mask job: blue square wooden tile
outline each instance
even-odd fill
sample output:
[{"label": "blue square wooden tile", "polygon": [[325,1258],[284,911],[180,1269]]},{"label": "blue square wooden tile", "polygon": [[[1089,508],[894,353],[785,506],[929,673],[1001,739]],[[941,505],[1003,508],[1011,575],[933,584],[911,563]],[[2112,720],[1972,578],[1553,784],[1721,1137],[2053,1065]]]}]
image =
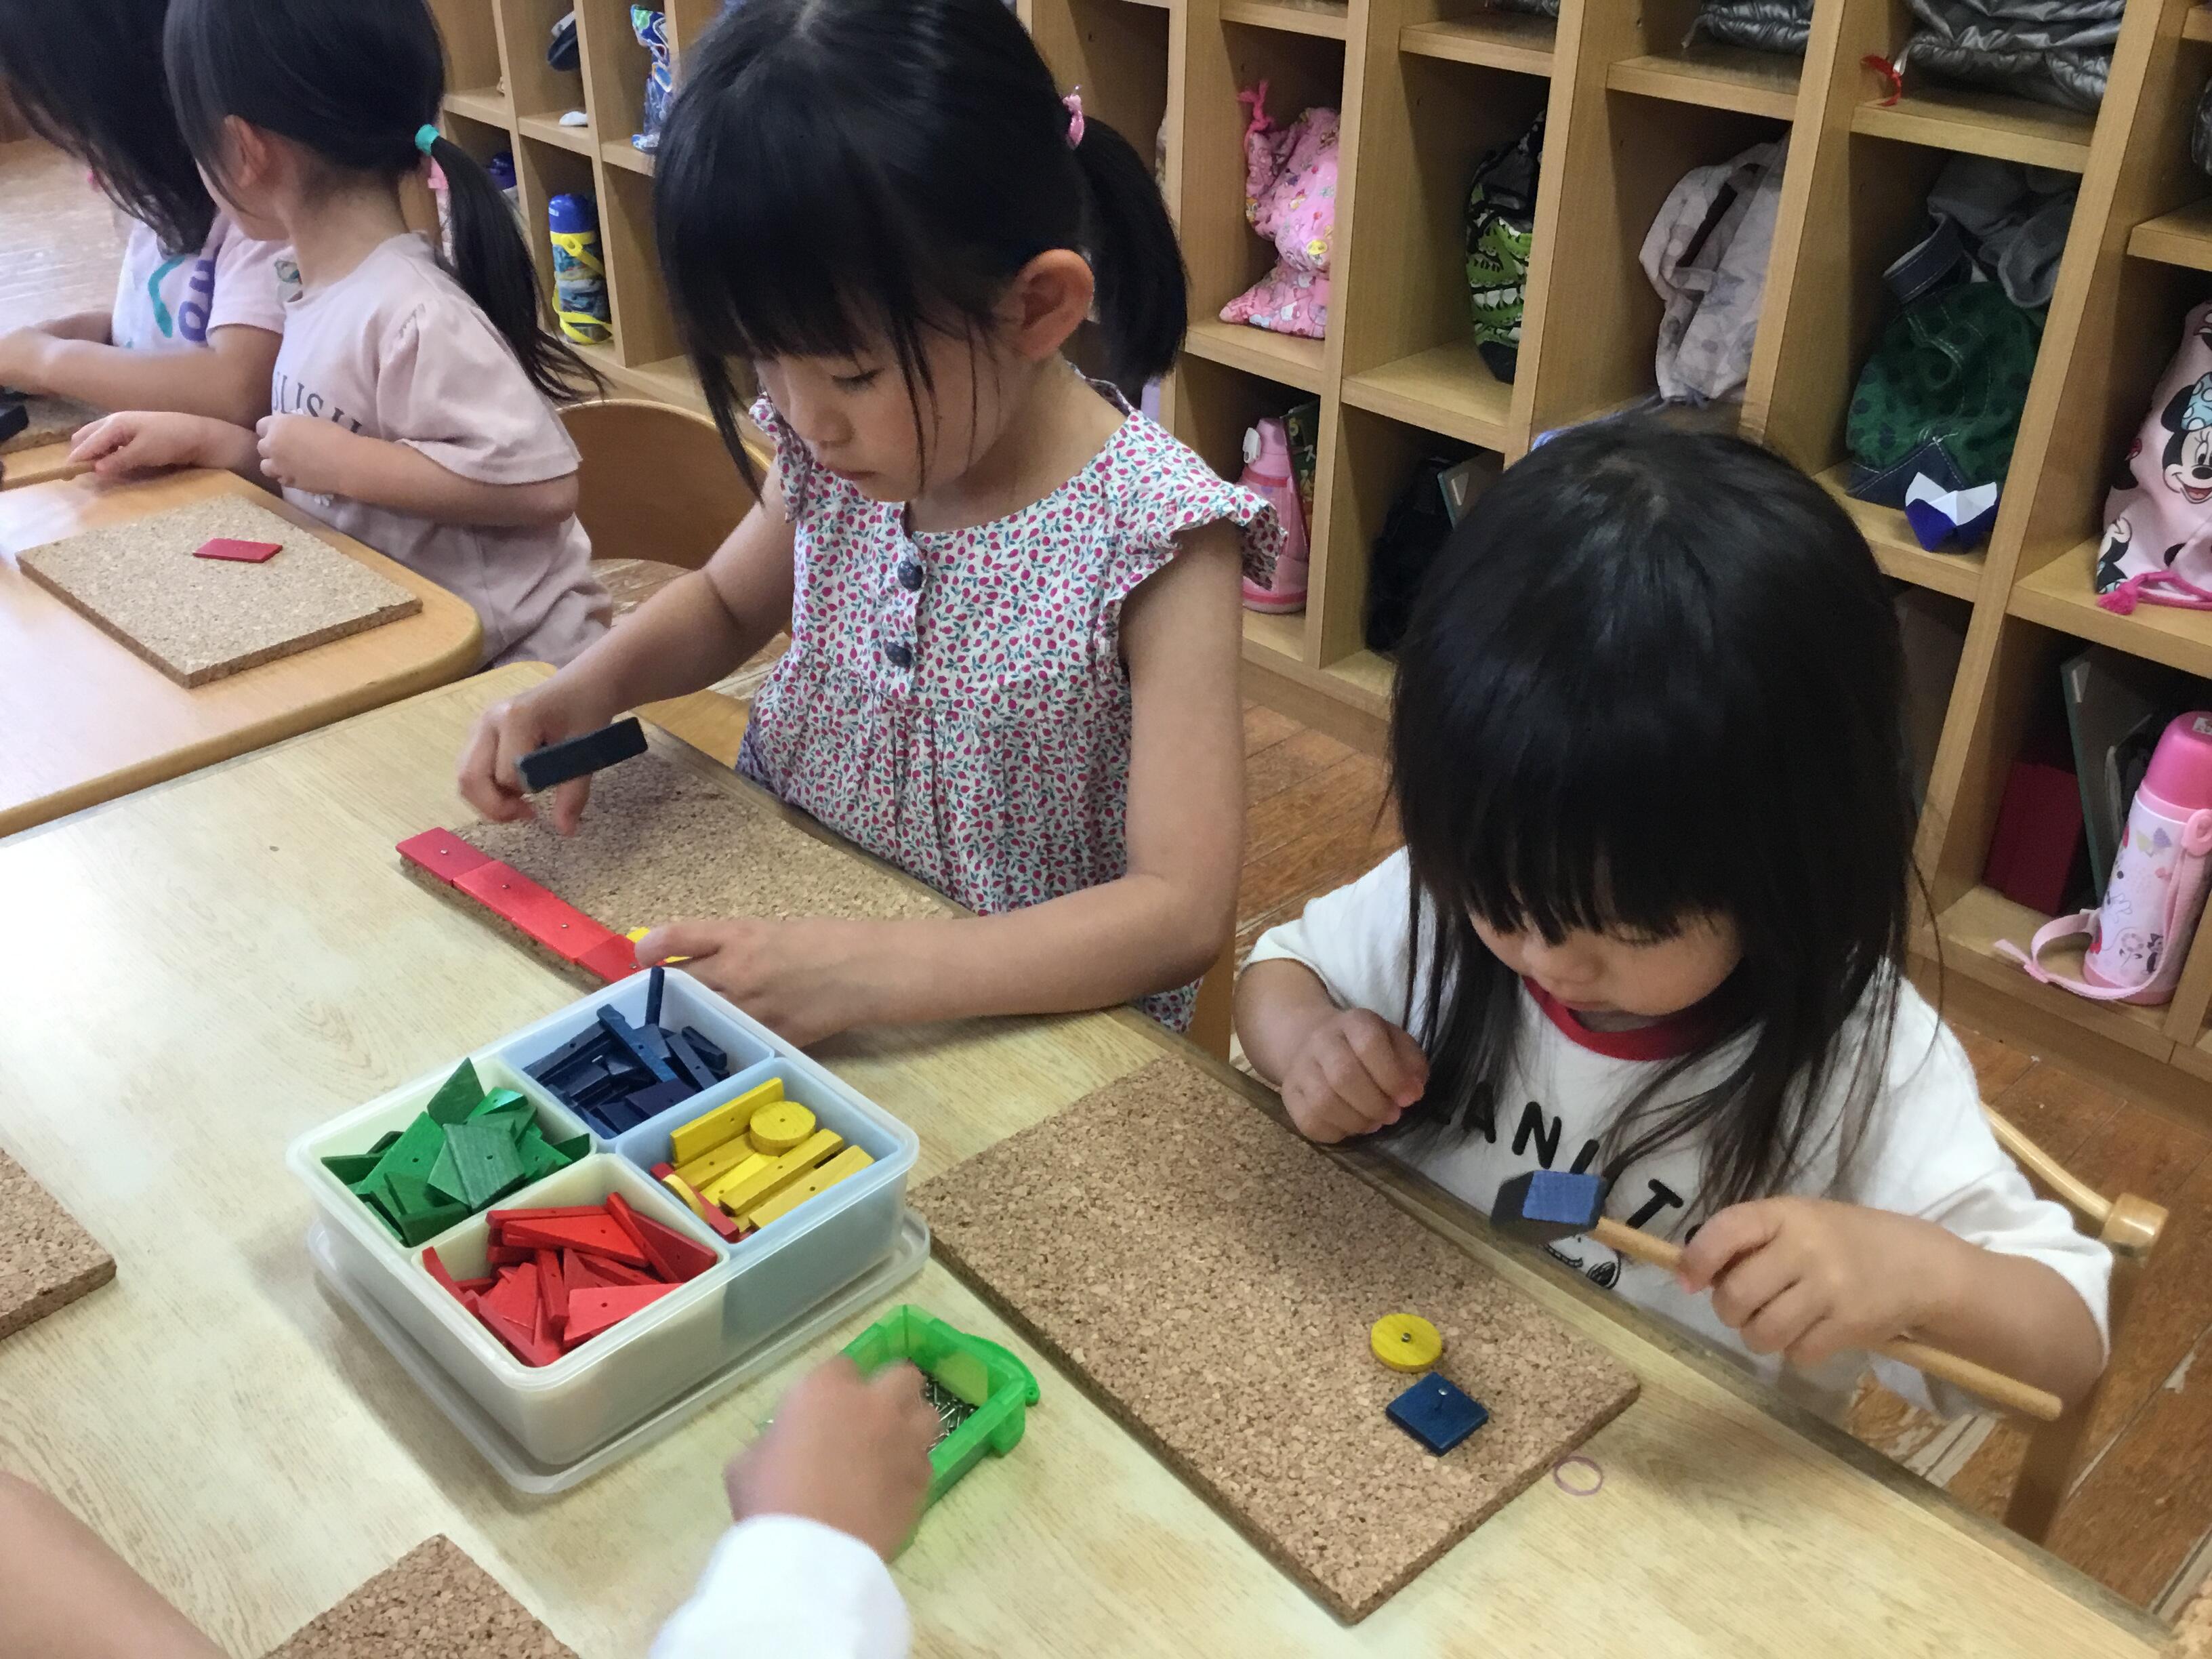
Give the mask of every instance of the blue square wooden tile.
[{"label": "blue square wooden tile", "polygon": [[1440,1375],[1431,1372],[1407,1389],[1386,1407],[1386,1414],[1435,1454],[1441,1455],[1453,1449],[1488,1420],[1488,1410]]}]

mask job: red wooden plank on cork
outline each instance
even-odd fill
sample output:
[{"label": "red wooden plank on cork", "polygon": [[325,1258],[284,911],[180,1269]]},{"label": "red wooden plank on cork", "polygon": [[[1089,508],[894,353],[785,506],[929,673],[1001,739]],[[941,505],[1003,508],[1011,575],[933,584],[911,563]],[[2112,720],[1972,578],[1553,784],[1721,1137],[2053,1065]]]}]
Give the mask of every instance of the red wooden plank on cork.
[{"label": "red wooden plank on cork", "polygon": [[447,830],[434,829],[401,841],[396,848],[403,857],[448,885],[454,884],[459,876],[492,861],[487,856]]}]

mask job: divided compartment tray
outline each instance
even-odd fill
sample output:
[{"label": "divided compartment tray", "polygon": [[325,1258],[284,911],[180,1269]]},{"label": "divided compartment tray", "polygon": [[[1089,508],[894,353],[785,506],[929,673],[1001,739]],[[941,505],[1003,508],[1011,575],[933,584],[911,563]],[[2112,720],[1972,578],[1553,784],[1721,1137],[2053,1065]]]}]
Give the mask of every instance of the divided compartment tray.
[{"label": "divided compartment tray", "polygon": [[[896,1291],[927,1265],[930,1246],[927,1225],[913,1212],[904,1212],[890,1255],[798,1322],[741,1355],[615,1437],[567,1462],[540,1461],[507,1432],[468,1389],[446,1373],[397,1318],[347,1270],[344,1237],[319,1219],[307,1231],[307,1247],[318,1274],[333,1295],[368,1328],[423,1393],[510,1488],[529,1497],[547,1497],[569,1491],[674,1431],[694,1416],[822,1339],[839,1324]],[[718,1458],[738,1449],[735,1442],[716,1450]]]},{"label": "divided compartment tray", "polygon": [[[460,1060],[295,1139],[286,1161],[313,1196],[349,1279],[538,1467],[570,1466],[763,1343],[882,1262],[898,1245],[907,1180],[920,1149],[914,1132],[689,975],[667,969],[661,1023],[696,1028],[730,1054],[732,1075],[611,1141],[592,1132],[593,1154],[501,1199],[494,1208],[522,1209],[594,1201],[617,1190],[636,1208],[714,1251],[716,1265],[550,1366],[527,1367],[422,1267],[420,1249],[408,1250],[319,1161],[326,1154],[363,1151],[383,1132],[406,1125]],[[828,1128],[868,1152],[875,1163],[736,1244],[718,1238],[649,1171],[665,1153],[669,1132],[774,1076]],[[531,1098],[549,1135],[592,1133],[522,1069],[582,1031],[606,1003],[641,1022],[649,976],[642,973],[610,986],[471,1054],[486,1088],[514,1087]],[[459,1278],[480,1263],[487,1222],[480,1212],[428,1242]]]}]

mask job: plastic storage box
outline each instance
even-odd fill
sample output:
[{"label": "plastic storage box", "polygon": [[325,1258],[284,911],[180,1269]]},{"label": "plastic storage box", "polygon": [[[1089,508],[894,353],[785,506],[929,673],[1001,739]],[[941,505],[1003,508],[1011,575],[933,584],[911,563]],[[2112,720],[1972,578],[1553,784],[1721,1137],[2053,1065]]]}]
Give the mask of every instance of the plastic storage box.
[{"label": "plastic storage box", "polygon": [[[665,980],[662,1024],[696,1027],[730,1054],[732,1075],[611,1143],[595,1135],[593,1155],[502,1199],[502,1210],[594,1202],[617,1189],[636,1208],[714,1250],[717,1265],[550,1366],[527,1367],[453,1298],[319,1161],[327,1155],[363,1151],[383,1133],[410,1122],[460,1060],[295,1139],[286,1161],[318,1202],[333,1265],[381,1309],[532,1458],[550,1466],[572,1462],[630,1429],[715,1370],[737,1360],[891,1254],[904,1212],[904,1188],[919,1149],[913,1132],[688,975],[670,969]],[[774,1075],[781,1076],[787,1096],[809,1106],[823,1126],[869,1152],[874,1164],[734,1246],[720,1240],[647,1171],[665,1152],[669,1131]],[[610,1003],[634,1023],[642,1021],[647,976],[641,973],[471,1055],[486,1087],[515,1087],[532,1100],[550,1137],[589,1131],[521,1069],[580,1033]],[[488,1224],[478,1215],[429,1241],[457,1277],[477,1270]]]}]

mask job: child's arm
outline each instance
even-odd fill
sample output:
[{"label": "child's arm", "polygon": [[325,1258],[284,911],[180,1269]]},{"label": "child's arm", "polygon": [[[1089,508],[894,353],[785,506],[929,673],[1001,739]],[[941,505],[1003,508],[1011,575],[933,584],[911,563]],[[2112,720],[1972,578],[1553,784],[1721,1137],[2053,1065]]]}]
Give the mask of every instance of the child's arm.
[{"label": "child's arm", "polygon": [[[137,352],[108,344],[105,322],[97,338],[28,329],[0,337],[0,386],[63,396],[108,410],[160,410],[207,416],[247,427],[267,414],[280,336],[247,325],[217,328],[210,334],[208,347]],[[74,324],[89,322],[87,317],[65,320]]]},{"label": "child's arm", "polygon": [[[540,687],[485,711],[461,756],[457,787],[469,804],[494,822],[514,822],[536,816],[516,770],[517,760],[544,744],[597,730],[629,708],[702,690],[745,660],[790,623],[794,580],[795,529],[784,514],[780,483],[771,477],[758,504],[744,520],[705,567],[668,585]],[[552,793],[551,818],[559,834],[573,834],[589,799],[589,777],[562,785]]]},{"label": "child's arm", "polygon": [[575,513],[580,490],[575,474],[531,483],[497,484],[466,478],[408,446],[349,432],[330,421],[287,414],[263,418],[258,426],[261,474],[281,486],[317,495],[337,495],[442,523],[489,527],[529,527],[560,524]]},{"label": "child's arm", "polygon": [[1429,1074],[1428,1059],[1407,1031],[1366,1009],[1338,1007],[1317,975],[1297,961],[1280,958],[1255,963],[1240,977],[1236,994],[1236,1027],[1249,1060],[1262,1079],[1277,1085],[1292,1122],[1307,1138],[1327,1145],[1387,1127],[1422,1097]]},{"label": "child's arm", "polygon": [[59,339],[88,342],[105,345],[111,342],[112,313],[106,309],[73,313],[52,319],[36,325],[35,331]]},{"label": "child's arm", "polygon": [[64,1508],[40,1490],[0,1472],[0,1659],[222,1659],[222,1652]]},{"label": "child's arm", "polygon": [[142,472],[181,466],[198,466],[232,471],[273,492],[275,487],[263,474],[258,441],[253,431],[210,417],[162,411],[126,411],[91,422],[76,434],[70,459],[104,477],[124,477]]},{"label": "child's arm", "polygon": [[2086,1396],[2105,1364],[2104,1337],[2079,1291],[2043,1261],[1977,1245],[1929,1220],[1864,1206],[1801,1196],[1781,1196],[1732,1206],[1705,1223],[1686,1249],[1680,1275],[1686,1290],[1712,1289],[1714,1310],[1757,1353],[1783,1353],[1796,1365],[1812,1368],[1844,1350],[1866,1349],[1898,1337],[1911,1337],[2053,1392],[2071,1405]]},{"label": "child's arm", "polygon": [[908,1650],[907,1610],[884,1565],[918,1522],[931,1476],[930,1451],[940,1425],[911,1366],[896,1365],[865,1382],[842,1356],[808,1375],[784,1399],[769,1429],[726,1469],[726,1483],[735,1526],[718,1547],[692,1600],[662,1629],[651,1659],[896,1659]]},{"label": "child's arm", "polygon": [[641,961],[681,954],[695,974],[794,1042],[808,1042],[858,1024],[920,1023],[982,1015],[1059,1012],[1109,1006],[1194,979],[1210,966],[1231,931],[1243,835],[1238,532],[1218,525],[1193,533],[1182,556],[1138,588],[1125,609],[1122,632],[1134,707],[1127,830],[1128,872],[1121,878],[1024,909],[986,917],[885,923],[722,920],[683,922],[658,929],[639,945]]}]

